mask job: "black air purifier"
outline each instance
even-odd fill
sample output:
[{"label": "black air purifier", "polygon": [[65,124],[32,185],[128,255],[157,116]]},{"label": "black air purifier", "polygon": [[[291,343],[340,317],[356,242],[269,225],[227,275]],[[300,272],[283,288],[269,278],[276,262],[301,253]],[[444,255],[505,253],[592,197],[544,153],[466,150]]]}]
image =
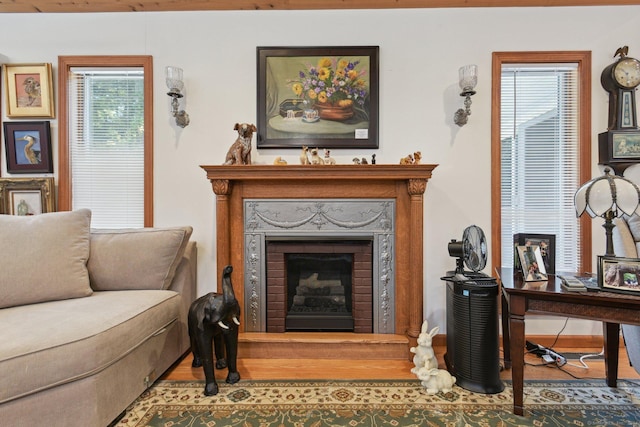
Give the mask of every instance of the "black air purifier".
[{"label": "black air purifier", "polygon": [[[498,393],[504,390],[504,385],[500,379],[498,306],[499,289],[495,279],[480,272],[486,265],[486,240],[483,232],[479,227],[471,226],[464,230],[462,242],[453,240],[449,245],[449,254],[457,258],[456,271],[450,271],[443,279],[446,284],[446,311],[447,348],[445,359],[448,371],[456,378],[456,384],[470,391],[489,394]],[[464,264],[473,271],[464,271]]]},{"label": "black air purifier", "polygon": [[503,392],[504,386],[500,378],[498,307],[497,309],[498,286],[494,278],[486,277],[473,277],[482,273],[475,273],[470,277],[449,272],[446,282],[447,338],[447,348],[445,359],[448,371],[456,378],[456,384],[470,391],[489,394]]}]

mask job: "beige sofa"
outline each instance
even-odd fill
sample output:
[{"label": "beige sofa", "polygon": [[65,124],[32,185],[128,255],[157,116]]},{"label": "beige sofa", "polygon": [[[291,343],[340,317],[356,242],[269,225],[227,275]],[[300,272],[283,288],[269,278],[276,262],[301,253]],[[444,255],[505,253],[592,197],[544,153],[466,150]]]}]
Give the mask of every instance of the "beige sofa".
[{"label": "beige sofa", "polygon": [[0,215],[0,368],[0,421],[6,426],[62,426],[105,427],[120,415],[143,391],[188,350],[189,344],[186,317],[189,305],[196,297],[196,244],[189,241],[192,229],[185,227],[126,230],[90,230],[90,211],[85,209],[26,217]]},{"label": "beige sofa", "polygon": [[[619,257],[634,258],[639,258],[640,248],[640,217],[636,214],[630,217],[626,216],[614,219],[615,226],[612,232],[614,250],[614,254]],[[640,326],[630,325],[622,325],[622,331],[630,362],[634,367],[636,371],[640,373]]]}]

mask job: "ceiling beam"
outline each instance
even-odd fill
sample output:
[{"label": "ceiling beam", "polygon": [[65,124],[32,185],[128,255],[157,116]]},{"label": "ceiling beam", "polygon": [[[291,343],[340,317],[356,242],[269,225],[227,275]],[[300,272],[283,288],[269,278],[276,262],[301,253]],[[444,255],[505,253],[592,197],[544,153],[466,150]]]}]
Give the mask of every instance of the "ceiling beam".
[{"label": "ceiling beam", "polygon": [[308,10],[331,9],[380,9],[403,8],[452,8],[475,7],[526,7],[638,5],[640,0],[252,0],[238,0],[234,1],[224,0],[0,0],[0,13],[72,13],[105,12],[125,12],[227,10]]}]

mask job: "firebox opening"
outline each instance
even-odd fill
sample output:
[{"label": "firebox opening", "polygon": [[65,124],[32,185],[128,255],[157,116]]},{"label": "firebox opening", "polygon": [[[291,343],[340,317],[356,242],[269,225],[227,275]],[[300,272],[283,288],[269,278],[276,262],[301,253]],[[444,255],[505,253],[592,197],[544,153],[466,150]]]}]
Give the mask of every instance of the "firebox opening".
[{"label": "firebox opening", "polygon": [[285,321],[286,331],[354,331],[354,323],[352,313],[353,254],[306,253],[302,254],[285,254],[287,275],[287,313]]}]

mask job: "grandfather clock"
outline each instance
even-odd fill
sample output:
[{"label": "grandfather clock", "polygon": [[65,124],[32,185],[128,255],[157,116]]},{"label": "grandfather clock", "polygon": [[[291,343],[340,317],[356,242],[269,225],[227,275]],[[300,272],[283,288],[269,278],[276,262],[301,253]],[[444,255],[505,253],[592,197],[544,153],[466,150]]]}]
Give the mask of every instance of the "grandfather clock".
[{"label": "grandfather clock", "polygon": [[617,175],[622,175],[625,169],[632,164],[640,163],[640,130],[637,124],[637,117],[635,93],[636,89],[640,84],[640,60],[627,56],[629,47],[625,46],[618,49],[615,54],[618,58],[615,62],[605,67],[601,75],[601,83],[603,87],[609,94],[608,131],[599,134],[599,164],[608,165],[614,170]]}]

